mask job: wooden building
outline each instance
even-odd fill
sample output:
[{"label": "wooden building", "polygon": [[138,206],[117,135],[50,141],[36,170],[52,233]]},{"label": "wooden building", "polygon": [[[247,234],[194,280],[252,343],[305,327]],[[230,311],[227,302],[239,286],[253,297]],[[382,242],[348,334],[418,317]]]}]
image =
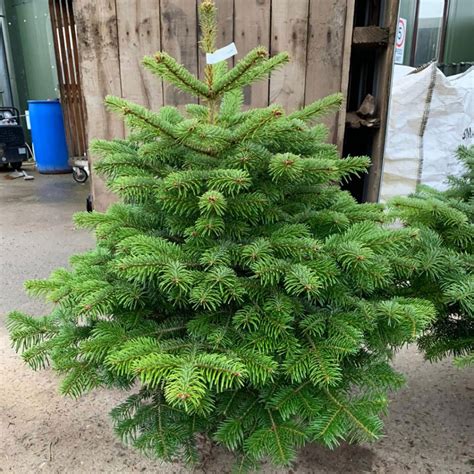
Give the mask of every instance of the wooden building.
[{"label": "wooden building", "polygon": [[[239,54],[230,61],[236,61],[257,45],[266,46],[272,54],[285,50],[291,54],[292,62],[285,67],[245,92],[245,105],[251,107],[264,106],[277,101],[291,111],[338,90],[351,99],[348,107],[356,110],[368,92],[374,96],[378,125],[369,132],[369,138],[373,143],[372,155],[377,173],[381,159],[391,71],[394,35],[399,0],[215,0],[219,11],[219,25],[218,48],[235,41]],[[181,105],[193,100],[167,84],[163,84],[140,66],[141,58],[162,49],[170,53],[195,74],[202,73],[205,61],[197,46],[198,34],[197,0],[51,0],[57,4],[72,4],[77,34],[78,58],[86,116],[87,139],[122,137],[125,133],[122,121],[107,112],[103,105],[104,95],[111,94],[121,96],[156,110],[163,105]],[[342,111],[328,119],[332,139],[343,151],[346,126],[346,112]],[[104,209],[113,199],[97,176],[92,178],[95,209]],[[375,187],[379,175],[371,176],[368,186]],[[375,199],[375,194],[366,193],[366,198]],[[368,59],[364,67],[364,50]],[[358,63],[350,65],[355,56]]]}]

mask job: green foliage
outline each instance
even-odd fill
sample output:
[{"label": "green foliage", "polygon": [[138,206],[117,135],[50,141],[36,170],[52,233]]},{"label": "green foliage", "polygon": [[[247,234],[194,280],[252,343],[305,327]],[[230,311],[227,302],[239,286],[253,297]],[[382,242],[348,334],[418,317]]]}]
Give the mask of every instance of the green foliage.
[{"label": "green foliage", "polygon": [[419,339],[419,346],[428,360],[438,360],[448,355],[455,355],[455,364],[461,367],[472,364],[474,348],[474,262],[473,257],[474,241],[474,148],[459,148],[458,157],[463,162],[465,171],[460,178],[449,178],[450,187],[444,193],[422,185],[413,196],[394,199],[390,204],[392,214],[407,225],[419,227],[420,231],[411,251],[411,274],[406,284],[398,288],[396,292],[406,295],[417,295],[422,294],[433,302],[437,309],[438,315],[429,328]]},{"label": "green foliage", "polygon": [[[393,350],[414,339],[434,317],[434,305],[410,295],[391,296],[392,288],[404,285],[413,274],[412,266],[400,257],[410,249],[418,232],[384,225],[386,218],[381,205],[359,204],[337,183],[365,170],[369,162],[364,156],[341,160],[334,145],[325,144],[326,128],[312,121],[339,106],[342,98],[336,94],[287,115],[280,106],[242,111],[242,87],[264,76],[288,60],[285,52],[269,59],[263,48],[256,48],[228,72],[223,64],[206,66],[205,80],[200,81],[164,52],[145,60],[146,67],[182,90],[201,98],[201,104],[188,106],[185,114],[170,106],[154,112],[120,98],[107,98],[108,107],[124,116],[131,132],[127,140],[95,141],[90,149],[101,158],[96,168],[121,200],[105,213],[80,213],[74,218],[77,225],[95,231],[97,248],[71,259],[71,270],[57,269],[48,280],[27,282],[30,294],[45,297],[55,305],[51,314],[41,319],[12,312],[8,322],[13,344],[34,369],[50,365],[63,376],[61,392],[76,397],[96,387],[120,387],[137,391],[111,411],[117,433],[125,442],[169,461],[178,457],[190,462],[197,460],[196,435],[203,434],[233,451],[238,459],[237,472],[253,468],[266,456],[276,464],[289,465],[306,442],[318,442],[332,448],[342,441],[365,442],[379,438],[389,390],[400,387],[404,380],[389,365]],[[457,264],[454,254],[440,255],[434,248],[417,256],[419,271],[434,276]],[[207,0],[201,6],[204,51],[213,50],[215,39],[215,7]],[[451,299],[465,305],[469,286],[452,284],[449,291]],[[457,213],[451,221],[467,225]]]}]

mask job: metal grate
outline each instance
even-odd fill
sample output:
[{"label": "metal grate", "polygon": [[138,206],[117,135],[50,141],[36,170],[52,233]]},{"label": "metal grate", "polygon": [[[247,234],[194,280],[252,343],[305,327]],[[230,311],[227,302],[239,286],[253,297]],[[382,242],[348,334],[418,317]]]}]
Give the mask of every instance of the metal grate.
[{"label": "metal grate", "polygon": [[85,131],[85,110],[79,68],[76,25],[73,14],[72,0],[49,0],[49,4],[52,26],[59,84],[69,152],[70,157],[83,157],[87,149],[87,139]]},{"label": "metal grate", "polygon": [[22,146],[25,144],[24,133],[22,127],[17,125],[4,125],[0,127],[0,144],[4,144],[9,147]]}]

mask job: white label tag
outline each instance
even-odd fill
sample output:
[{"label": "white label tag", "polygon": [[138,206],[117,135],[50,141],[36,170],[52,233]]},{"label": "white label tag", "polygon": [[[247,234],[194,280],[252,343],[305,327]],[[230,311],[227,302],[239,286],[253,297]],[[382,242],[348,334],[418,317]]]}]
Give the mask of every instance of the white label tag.
[{"label": "white label tag", "polygon": [[207,64],[215,64],[222,61],[227,59],[237,54],[237,50],[234,41],[228,45],[215,51],[214,53],[206,53],[206,60]]},{"label": "white label tag", "polygon": [[26,154],[26,148],[20,147],[22,148],[18,148],[18,153],[21,154]]}]

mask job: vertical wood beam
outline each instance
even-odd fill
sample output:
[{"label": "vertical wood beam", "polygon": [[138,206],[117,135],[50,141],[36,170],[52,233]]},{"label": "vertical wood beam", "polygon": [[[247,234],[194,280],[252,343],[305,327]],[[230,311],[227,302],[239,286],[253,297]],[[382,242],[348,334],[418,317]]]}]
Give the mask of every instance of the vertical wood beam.
[{"label": "vertical wood beam", "polygon": [[[84,95],[87,120],[87,135],[88,141],[94,138],[120,138],[124,136],[124,126],[122,120],[106,111],[103,101],[107,93],[121,96],[122,92],[117,32],[117,21],[115,0],[103,0],[99,3],[88,0],[75,0],[73,5],[78,34],[79,59]],[[103,180],[93,173],[91,182],[94,205],[97,210],[104,210],[116,199],[106,188]],[[92,166],[95,160],[95,156],[89,156]]]},{"label": "vertical wood beam", "polygon": [[[234,22],[235,26],[234,39],[238,52],[236,60],[240,59],[246,55],[252,49],[260,45],[270,49],[270,22],[271,0],[252,0],[238,1],[235,2]],[[244,104],[246,108],[255,107],[265,107],[268,105],[269,91],[269,80],[266,79],[245,88],[244,93]]]},{"label": "vertical wood beam", "polygon": [[[350,58],[344,54],[344,50],[346,35],[346,21],[350,20],[352,26],[353,9],[349,20],[345,15],[349,8],[348,3],[354,2],[345,0],[311,0],[309,15],[308,50],[305,89],[305,106],[330,94],[340,92],[343,87],[343,68],[344,62],[348,62]],[[324,120],[329,129],[329,140],[336,144],[338,134],[337,115],[332,115]]]},{"label": "vertical wood beam", "polygon": [[399,0],[385,1],[385,13],[383,21],[383,26],[389,29],[389,38],[387,46],[381,53],[378,63],[375,88],[376,106],[377,114],[380,119],[380,127],[376,133],[373,140],[371,157],[372,161],[363,198],[370,202],[374,202],[378,201],[380,190],[381,177],[383,168],[383,158],[388,117],[388,112],[390,97],[393,66],[393,58],[395,43],[395,38],[398,18]]},{"label": "vertical wood beam", "polygon": [[122,96],[153,110],[158,110],[163,104],[163,88],[161,79],[143,68],[141,61],[145,55],[152,55],[161,50],[160,0],[116,0],[117,12],[120,68],[122,89]]},{"label": "vertical wood beam", "polygon": [[290,63],[280,70],[273,73],[270,80],[270,103],[276,102],[284,106],[286,110],[292,111],[304,105],[308,27],[309,0],[273,0],[272,5],[271,32],[271,55],[284,51],[288,51],[291,59]]},{"label": "vertical wood beam", "polygon": [[[178,62],[182,64],[192,73],[198,75],[198,33],[197,6],[194,0],[160,0],[161,24],[161,45],[162,49],[175,58]],[[197,98],[182,92],[172,85],[164,82],[163,89],[164,104],[169,105],[183,106],[188,103],[197,103]]]}]

